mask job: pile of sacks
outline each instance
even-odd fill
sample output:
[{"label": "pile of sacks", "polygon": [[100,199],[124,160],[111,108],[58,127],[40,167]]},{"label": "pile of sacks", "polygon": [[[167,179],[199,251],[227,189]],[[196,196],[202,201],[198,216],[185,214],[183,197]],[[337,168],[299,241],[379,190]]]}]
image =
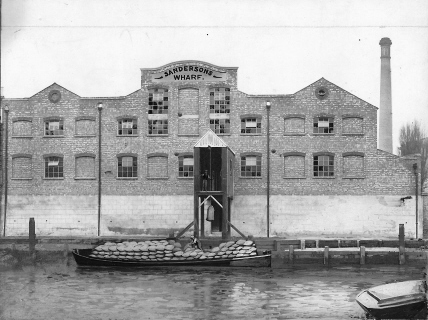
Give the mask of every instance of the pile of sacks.
[{"label": "pile of sacks", "polygon": [[92,257],[115,260],[136,261],[148,261],[191,260],[218,259],[253,256],[257,255],[257,249],[255,243],[250,240],[241,240],[225,242],[214,248],[206,250],[202,250],[189,247],[190,248],[183,249],[180,242],[172,240],[153,240],[143,242],[127,241],[118,243],[108,242],[93,249],[90,255]]}]

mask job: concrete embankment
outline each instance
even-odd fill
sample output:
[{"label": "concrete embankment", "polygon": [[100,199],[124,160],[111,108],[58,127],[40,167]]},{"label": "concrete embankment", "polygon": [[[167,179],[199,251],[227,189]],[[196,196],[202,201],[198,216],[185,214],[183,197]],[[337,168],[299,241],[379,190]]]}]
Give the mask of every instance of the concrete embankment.
[{"label": "concrete embankment", "polygon": [[[313,264],[322,266],[339,265],[376,265],[381,264],[392,265],[407,264],[405,265],[427,264],[428,258],[428,240],[406,240],[401,247],[398,240],[390,240],[364,239],[358,240],[318,239],[314,240],[262,238],[255,238],[255,242],[259,252],[268,251],[272,252],[272,268],[285,268],[293,266]],[[127,241],[143,241],[147,238],[124,237],[118,238],[107,237],[87,238],[76,238],[48,237],[38,238],[31,244],[28,238],[18,237],[0,238],[0,268],[11,267],[22,264],[27,264],[37,262],[47,262],[72,261],[71,252],[74,249],[92,248],[108,241],[116,242]],[[204,248],[212,248],[225,241],[218,238],[201,239]],[[184,245],[188,243],[190,239],[184,238],[179,241]]]}]

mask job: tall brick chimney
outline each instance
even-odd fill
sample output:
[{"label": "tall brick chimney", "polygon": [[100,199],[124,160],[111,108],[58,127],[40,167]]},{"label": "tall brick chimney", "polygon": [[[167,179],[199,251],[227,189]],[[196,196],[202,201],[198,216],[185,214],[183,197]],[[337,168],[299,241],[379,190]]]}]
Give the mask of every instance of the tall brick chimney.
[{"label": "tall brick chimney", "polygon": [[389,38],[382,38],[379,43],[381,47],[381,68],[380,91],[380,102],[379,125],[379,133],[378,148],[388,152],[393,153],[392,124],[392,110],[391,87],[391,82],[390,47],[392,43]]}]

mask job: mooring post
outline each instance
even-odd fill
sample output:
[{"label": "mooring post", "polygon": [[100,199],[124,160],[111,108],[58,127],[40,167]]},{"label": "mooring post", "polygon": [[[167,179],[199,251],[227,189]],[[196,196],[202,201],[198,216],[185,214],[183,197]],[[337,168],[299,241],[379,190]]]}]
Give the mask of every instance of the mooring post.
[{"label": "mooring post", "polygon": [[399,224],[399,263],[400,265],[405,264],[405,248],[404,229],[404,224]]},{"label": "mooring post", "polygon": [[328,265],[329,263],[329,247],[327,246],[325,246],[324,251],[324,265]]},{"label": "mooring post", "polygon": [[292,264],[294,260],[294,249],[293,245],[290,245],[289,248],[289,258],[290,264]]},{"label": "mooring post", "polygon": [[276,240],[274,242],[274,251],[279,251],[281,250],[281,246],[280,241]]},{"label": "mooring post", "polygon": [[360,264],[363,265],[365,264],[365,246],[360,246]]},{"label": "mooring post", "polygon": [[33,254],[35,250],[36,239],[35,228],[35,222],[34,218],[30,218],[29,221],[29,248],[30,254]]}]

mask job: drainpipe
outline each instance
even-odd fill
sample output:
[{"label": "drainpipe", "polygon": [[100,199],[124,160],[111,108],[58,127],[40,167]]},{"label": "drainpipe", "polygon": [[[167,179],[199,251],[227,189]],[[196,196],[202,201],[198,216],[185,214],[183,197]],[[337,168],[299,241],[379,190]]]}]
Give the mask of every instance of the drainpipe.
[{"label": "drainpipe", "polygon": [[3,229],[4,227],[3,235],[5,238],[6,234],[6,223],[7,213],[8,191],[8,120],[9,108],[7,104],[4,108],[5,114],[5,119],[4,123],[5,125],[4,129],[5,135],[5,139],[4,170],[4,203],[4,216],[3,214],[4,220],[4,224]]},{"label": "drainpipe", "polygon": [[271,103],[270,101],[266,101],[267,119],[267,236],[269,239],[270,233],[270,111]]},{"label": "drainpipe", "polygon": [[101,211],[101,190],[102,192],[101,185],[101,162],[102,158],[101,147],[102,138],[101,123],[101,119],[103,106],[102,102],[99,102],[97,106],[99,114],[98,129],[98,158],[99,162],[98,175],[98,221],[97,236],[100,236],[100,231]]},{"label": "drainpipe", "polygon": [[417,163],[414,163],[413,166],[413,168],[415,176],[415,188],[416,206],[416,239],[418,239],[418,176],[417,167]]}]

